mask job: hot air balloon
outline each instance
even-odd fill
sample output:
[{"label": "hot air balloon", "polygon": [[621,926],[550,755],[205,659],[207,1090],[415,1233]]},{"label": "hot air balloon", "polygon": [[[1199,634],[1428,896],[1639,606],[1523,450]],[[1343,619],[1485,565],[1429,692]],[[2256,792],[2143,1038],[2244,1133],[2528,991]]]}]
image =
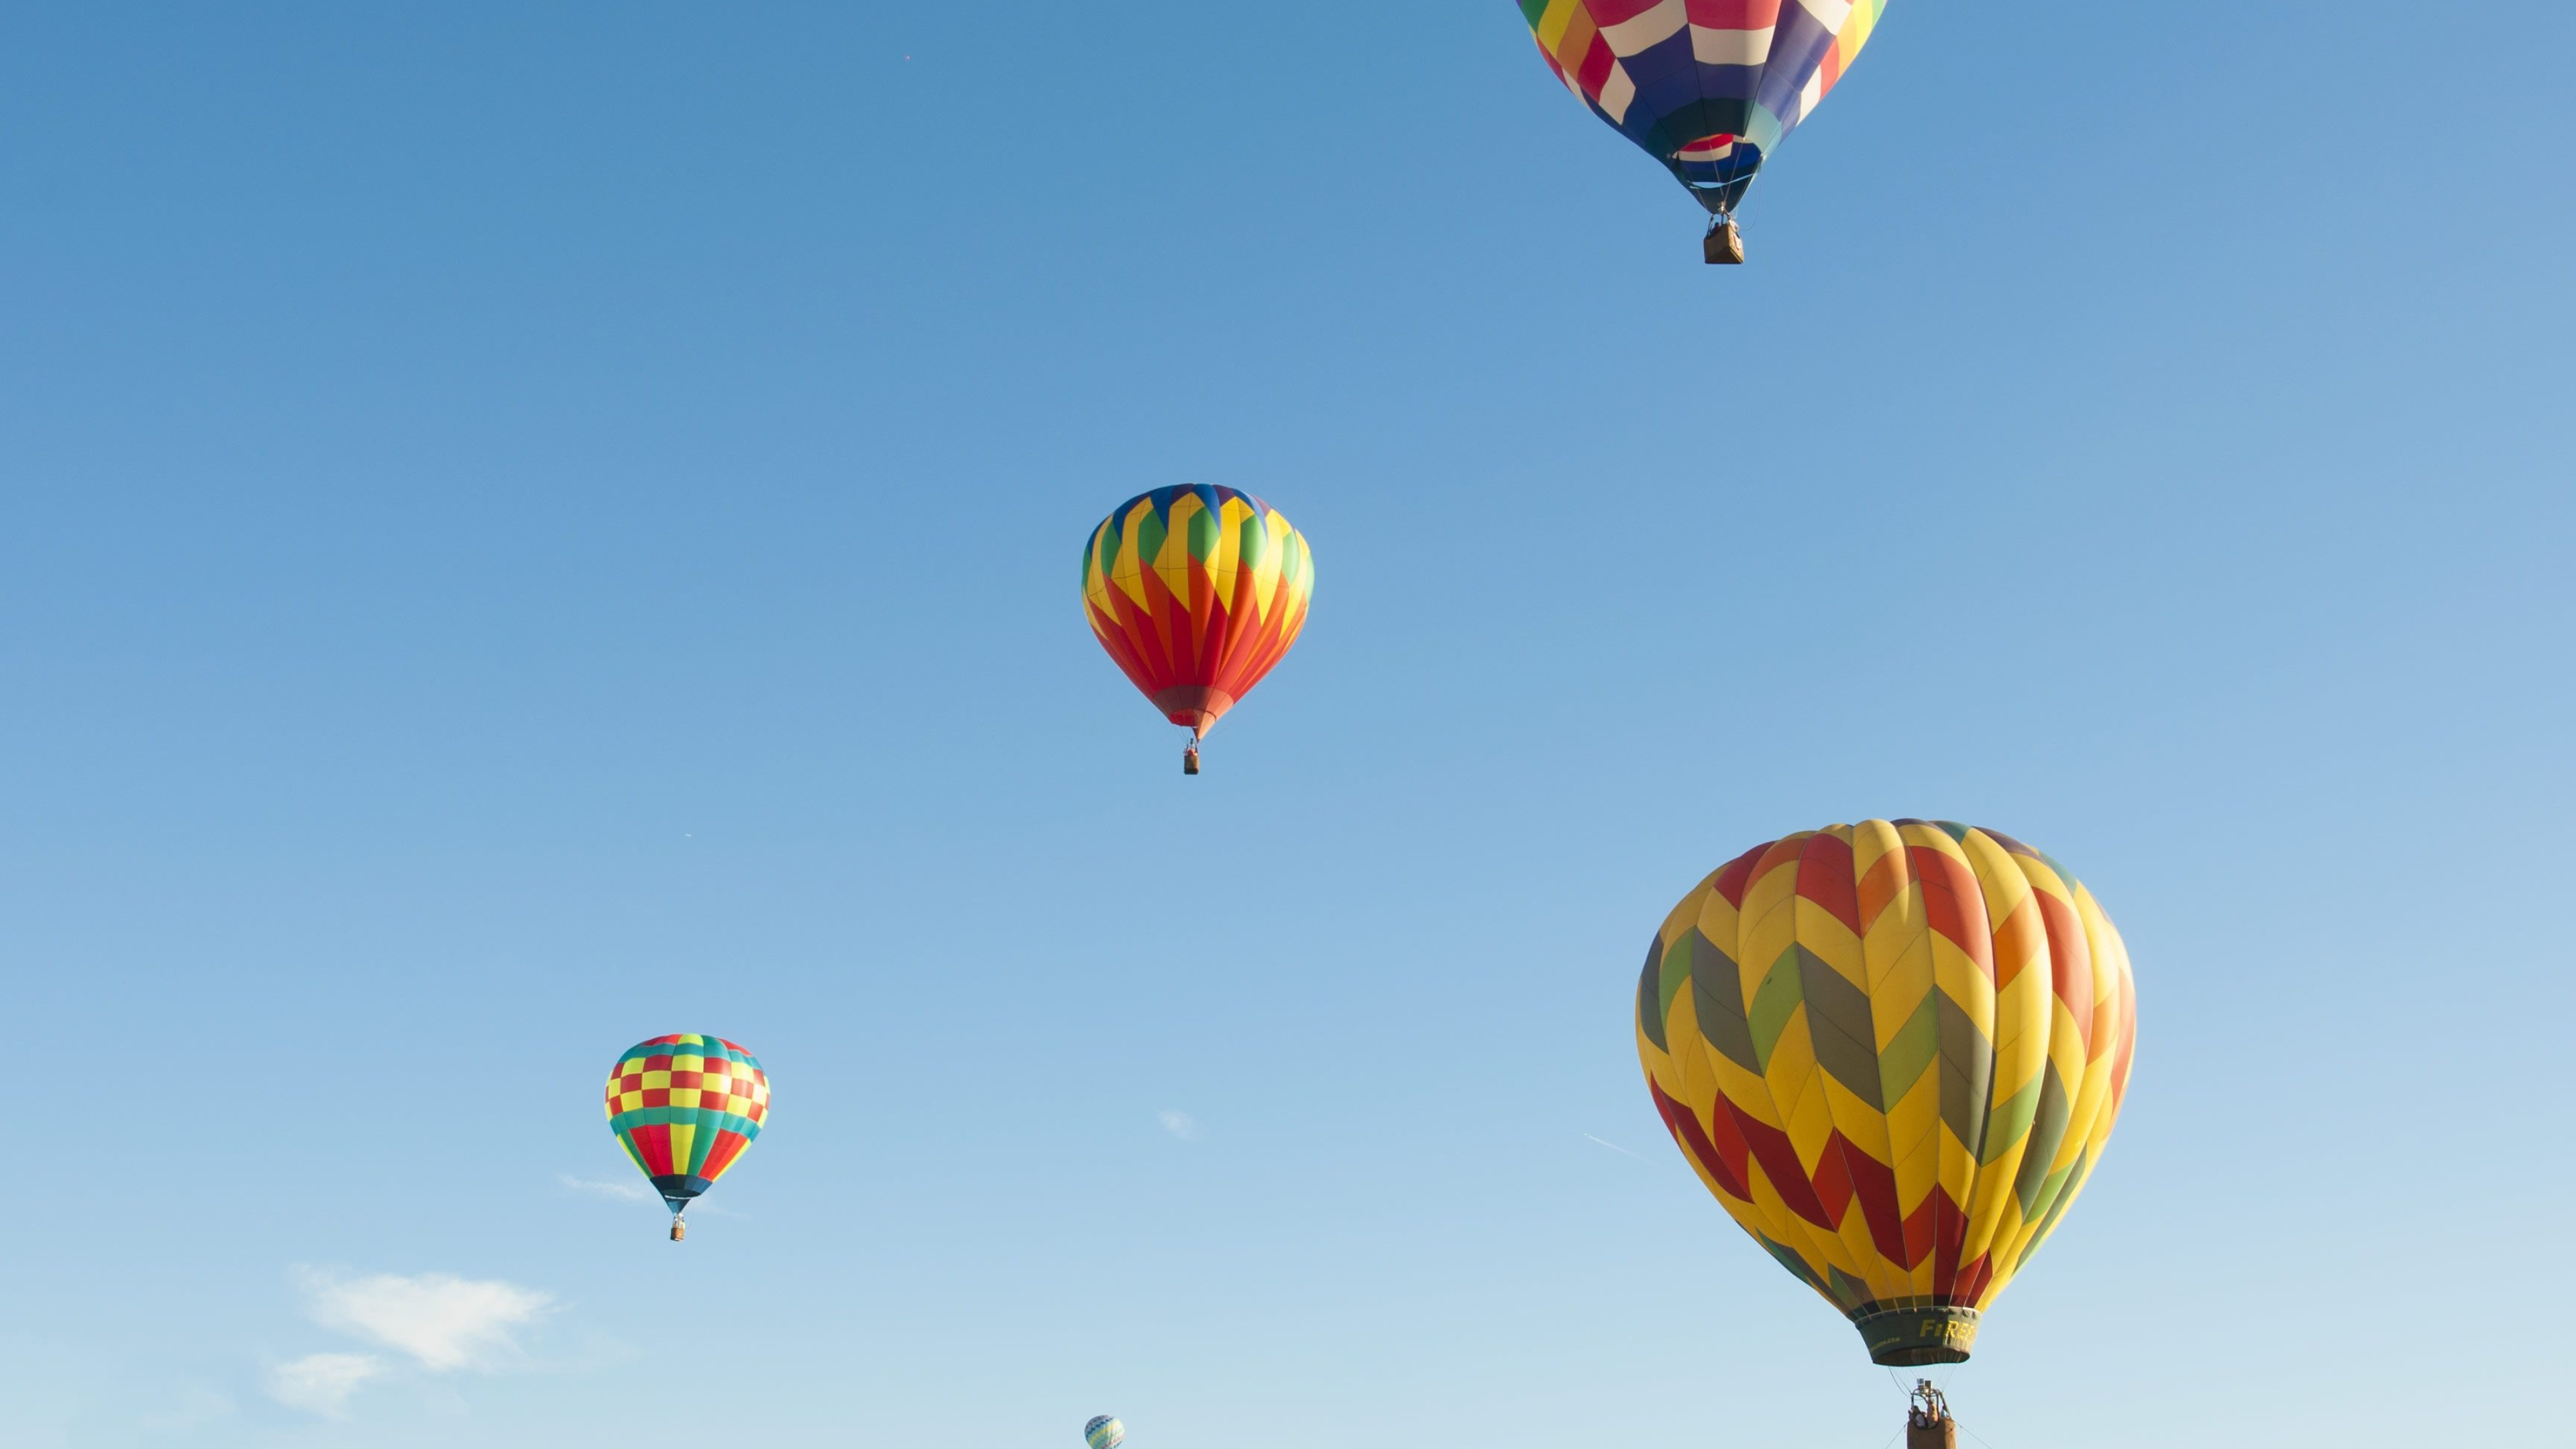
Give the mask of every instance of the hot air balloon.
[{"label": "hot air balloon", "polygon": [[769,1083],[757,1059],[735,1043],[710,1035],[674,1034],[649,1039],[624,1052],[606,1082],[606,1106],[611,1130],[672,1210],[671,1241],[685,1239],[684,1209],[725,1174],[762,1130],[770,1099]]},{"label": "hot air balloon", "polygon": [[1885,0],[1520,0],[1526,18],[1551,69],[1593,112],[1663,164],[1712,216],[1703,254],[1709,263],[1740,263],[1744,257],[1734,211],[1767,159],[1834,86],[1873,32]]},{"label": "hot air balloon", "polygon": [[1081,568],[1085,612],[1097,639],[1133,683],[1166,718],[1193,731],[1184,755],[1184,773],[1200,773],[1199,742],[1216,722],[1269,673],[1293,645],[1306,619],[1314,569],[1306,541],[1275,508],[1233,488],[1186,485],[1156,489],[1128,500],[1091,532]]},{"label": "hot air balloon", "polygon": [[1124,1441],[1124,1425],[1114,1417],[1103,1415],[1094,1417],[1086,1423],[1084,1430],[1085,1440],[1090,1449],[1117,1449]]},{"label": "hot air balloon", "polygon": [[1700,883],[1670,914],[1648,951],[1635,1009],[1639,1050],[1653,1100],[1676,1143],[1725,1210],[1773,1257],[1856,1323],[1875,1363],[1905,1367],[1967,1360],[1982,1313],[2028,1261],[2078,1195],[2109,1139],[2130,1077],[2137,1018],[2123,941],[2089,892],[2053,860],[2001,833],[1948,823],[1873,820],[1791,835],[1749,850]]}]

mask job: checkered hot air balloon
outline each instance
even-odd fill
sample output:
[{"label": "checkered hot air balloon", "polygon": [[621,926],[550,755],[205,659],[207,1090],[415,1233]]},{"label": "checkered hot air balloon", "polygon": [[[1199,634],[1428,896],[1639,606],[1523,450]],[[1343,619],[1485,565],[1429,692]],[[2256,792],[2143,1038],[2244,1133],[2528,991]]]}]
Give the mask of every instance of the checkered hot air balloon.
[{"label": "checkered hot air balloon", "polygon": [[1664,165],[1713,216],[1708,261],[1742,261],[1733,213],[1769,156],[1831,90],[1874,31],[1885,0],[1521,0],[1522,11],[1551,70],[1591,111]]},{"label": "checkered hot air balloon", "polygon": [[1084,1437],[1089,1449],[1117,1449],[1124,1441],[1124,1425],[1115,1418],[1102,1414],[1089,1420],[1084,1427]]},{"label": "checkered hot air balloon", "polygon": [[770,1101],[769,1083],[758,1060],[737,1044],[711,1035],[675,1034],[649,1039],[623,1052],[607,1081],[606,1106],[610,1129],[672,1210],[671,1240],[686,1237],[682,1216],[687,1205],[723,1177],[762,1130]]},{"label": "checkered hot air balloon", "polygon": [[1870,821],[1789,836],[1754,848],[1711,875],[1677,905],[1649,948],[1635,1006],[1639,1051],[1654,1103],[1683,1153],[1738,1226],[1857,1324],[1876,1363],[1911,1366],[1967,1360],[1982,1312],[2037,1250],[2080,1191],[2111,1135],[2130,1075],[2137,1026],[2129,961],[2120,937],[2089,892],[2053,860],[1999,832],[1918,820]]},{"label": "checkered hot air balloon", "polygon": [[1231,488],[1193,485],[1159,488],[1127,501],[1094,529],[1083,553],[1083,607],[1096,638],[1133,683],[1168,720],[1193,731],[1184,758],[1185,773],[1198,774],[1198,740],[1284,657],[1306,622],[1314,568],[1306,541],[1280,513],[1259,499]]}]

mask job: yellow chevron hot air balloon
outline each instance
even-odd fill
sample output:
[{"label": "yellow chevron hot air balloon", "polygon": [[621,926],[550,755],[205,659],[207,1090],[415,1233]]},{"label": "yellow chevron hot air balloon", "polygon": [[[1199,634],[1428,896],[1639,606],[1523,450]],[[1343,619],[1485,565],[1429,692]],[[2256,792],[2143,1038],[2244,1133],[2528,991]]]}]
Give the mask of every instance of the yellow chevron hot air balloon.
[{"label": "yellow chevron hot air balloon", "polygon": [[1635,1009],[1640,1055],[1655,1102],[1675,1140],[1722,1205],[1770,1254],[1856,1322],[1876,1363],[1905,1366],[1965,1361],[1982,1312],[2030,1257],[2077,1195],[2110,1136],[2130,1075],[2136,1023],[2130,966],[2120,937],[2087,890],[2052,860],[2000,833],[1946,823],[1874,820],[1789,836],[1748,851],[1701,883],[1669,915],[1648,953]]},{"label": "yellow chevron hot air balloon", "polygon": [[1314,581],[1313,558],[1304,538],[1270,505],[1235,489],[1203,485],[1162,487],[1130,499],[1097,526],[1085,547],[1082,574],[1085,614],[1099,642],[1133,683],[1172,723],[1193,729],[1184,757],[1185,774],[1200,773],[1199,739],[1286,656],[1305,624]]}]

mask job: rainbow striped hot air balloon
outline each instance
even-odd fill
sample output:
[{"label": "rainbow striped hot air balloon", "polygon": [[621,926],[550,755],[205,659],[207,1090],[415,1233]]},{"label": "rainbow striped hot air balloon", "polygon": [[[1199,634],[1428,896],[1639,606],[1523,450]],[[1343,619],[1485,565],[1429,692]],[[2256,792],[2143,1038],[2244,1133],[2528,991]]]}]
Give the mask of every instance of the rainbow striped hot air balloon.
[{"label": "rainbow striped hot air balloon", "polygon": [[1102,1414],[1089,1420],[1084,1427],[1085,1440],[1090,1449],[1116,1449],[1124,1442],[1124,1428],[1119,1419]]},{"label": "rainbow striped hot air balloon", "polygon": [[672,1210],[671,1240],[686,1237],[682,1216],[688,1204],[717,1182],[760,1134],[769,1107],[770,1085],[758,1060],[735,1043],[705,1034],[674,1034],[649,1039],[624,1052],[606,1082],[606,1107],[611,1131]]},{"label": "rainbow striped hot air balloon", "polygon": [[1965,1361],[1982,1314],[2036,1251],[2078,1195],[2110,1138],[2130,1077],[2137,1021],[2129,961],[2121,938],[2090,893],[2055,861],[1999,832],[1920,820],[1874,821],[1787,836],[1749,850],[1703,881],[1670,913],[1648,951],[1635,1008],[1639,1052],[1655,1105],[1684,1154],[1739,1227],[1857,1324],[1876,1363],[1907,1366]]},{"label": "rainbow striped hot air balloon", "polygon": [[1097,640],[1132,682],[1168,720],[1193,731],[1184,756],[1184,773],[1198,774],[1198,740],[1285,656],[1305,623],[1313,584],[1313,562],[1305,540],[1282,515],[1259,499],[1231,488],[1191,485],[1157,489],[1130,499],[1094,529],[1085,549],[1081,574],[1085,613]]}]

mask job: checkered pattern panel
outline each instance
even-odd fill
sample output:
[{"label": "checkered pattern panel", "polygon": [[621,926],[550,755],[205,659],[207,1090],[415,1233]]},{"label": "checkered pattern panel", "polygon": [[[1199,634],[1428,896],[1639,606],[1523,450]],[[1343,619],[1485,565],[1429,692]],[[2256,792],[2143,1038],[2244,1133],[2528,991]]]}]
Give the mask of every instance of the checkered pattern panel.
[{"label": "checkered pattern panel", "polygon": [[756,1059],[736,1045],[720,1038],[679,1034],[639,1044],[624,1054],[606,1086],[606,1110],[611,1119],[644,1108],[679,1108],[718,1111],[746,1119],[756,1127],[765,1122],[769,1096],[769,1082]]},{"label": "checkered pattern panel", "polygon": [[610,1127],[639,1169],[654,1180],[657,1190],[675,1201],[694,1196],[723,1176],[764,1127],[769,1106],[770,1086],[758,1060],[736,1044],[714,1036],[679,1034],[644,1041],[623,1054],[607,1080],[604,1096]]}]

